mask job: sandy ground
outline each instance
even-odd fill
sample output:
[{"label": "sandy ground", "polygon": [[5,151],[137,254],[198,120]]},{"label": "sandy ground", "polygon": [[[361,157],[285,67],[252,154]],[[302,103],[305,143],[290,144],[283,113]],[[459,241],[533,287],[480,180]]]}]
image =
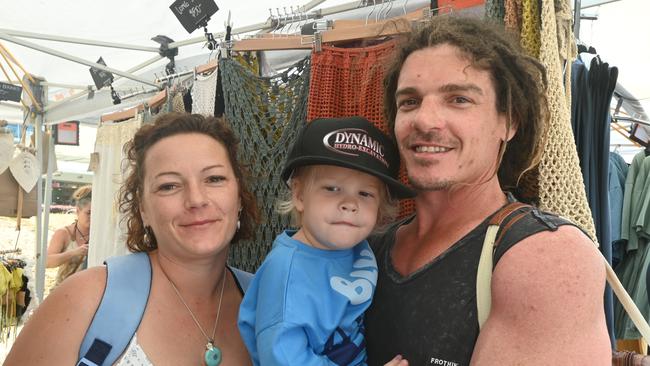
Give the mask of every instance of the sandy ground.
[{"label": "sandy ground", "polygon": [[[36,221],[35,217],[28,219],[21,219],[21,231],[16,231],[16,218],[0,216],[0,250],[4,250],[20,248],[22,252],[14,257],[22,259],[26,262],[25,273],[29,280],[28,284],[29,288],[32,293],[32,300],[27,311],[18,327],[18,333],[23,325],[22,324],[38,306],[38,300],[35,295],[36,234],[35,233]],[[50,214],[49,223],[48,240],[57,228],[59,228],[73,222],[75,218],[75,214]],[[3,362],[13,343],[15,334],[13,334],[4,342],[0,342],[0,363]],[[47,296],[56,276],[56,269],[47,269],[45,283],[45,296]]]}]

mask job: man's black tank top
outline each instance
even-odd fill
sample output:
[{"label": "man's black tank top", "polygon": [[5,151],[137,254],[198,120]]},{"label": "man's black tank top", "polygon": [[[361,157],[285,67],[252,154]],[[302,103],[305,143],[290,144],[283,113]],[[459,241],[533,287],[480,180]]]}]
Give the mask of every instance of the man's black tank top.
[{"label": "man's black tank top", "polygon": [[[413,366],[432,365],[461,366],[469,365],[479,331],[477,316],[476,293],[476,275],[483,241],[491,216],[439,256],[410,275],[403,278],[393,267],[390,254],[394,244],[397,228],[413,219],[408,218],[391,226],[385,233],[369,238],[379,266],[378,282],[372,304],[365,315],[367,349],[369,365],[383,365],[399,353]],[[553,214],[542,212],[532,207],[526,207],[516,211],[528,213],[509,229],[498,246],[494,258],[495,265],[504,253],[522,239],[542,231],[555,231],[559,225],[573,224]]]}]

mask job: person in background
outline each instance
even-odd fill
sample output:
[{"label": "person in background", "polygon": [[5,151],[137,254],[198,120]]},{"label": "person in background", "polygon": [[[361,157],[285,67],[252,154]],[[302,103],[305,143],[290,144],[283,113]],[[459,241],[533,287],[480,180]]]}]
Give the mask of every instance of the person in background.
[{"label": "person in background", "polygon": [[413,192],[397,180],[399,169],[399,153],[392,140],[363,117],[316,119],[305,125],[290,152],[281,176],[291,187],[291,198],[281,203],[281,212],[292,214],[297,230],[287,230],[275,239],[272,250],[259,268],[241,305],[239,321],[240,330],[255,365],[367,365],[364,335],[363,315],[372,300],[377,277],[376,261],[366,239],[369,234],[394,217],[397,207],[397,198],[412,197]]},{"label": "person in background", "polygon": [[[237,160],[238,140],[230,128],[221,120],[196,114],[168,113],[157,118],[154,123],[142,126],[125,148],[130,169],[120,193],[120,209],[126,216],[128,248],[138,256],[144,252],[151,265],[151,287],[145,309],[136,331],[116,365],[216,365],[231,366],[250,365],[251,361],[237,328],[237,319],[244,290],[234,270],[226,265],[230,245],[251,237],[258,218],[255,198],[247,186],[248,175],[243,165]],[[4,365],[74,365],[80,358],[81,343],[104,295],[107,276],[106,267],[97,266],[73,275],[50,294],[26,324],[16,340]]]},{"label": "person in background", "polygon": [[546,72],[542,65],[523,51],[515,38],[508,37],[504,30],[483,20],[446,15],[435,17],[414,31],[395,56],[395,62],[385,75],[385,116],[395,137],[412,187],[416,190],[415,214],[398,222],[381,235],[370,239],[380,269],[374,301],[365,315],[369,364],[382,364],[399,352],[411,365],[528,365],[611,365],[611,349],[604,314],[605,265],[602,257],[589,237],[569,221],[531,206],[520,208],[493,254],[494,264],[491,282],[491,309],[480,331],[477,314],[477,268],[489,220],[500,209],[515,199],[522,175],[538,165],[549,113],[545,96]]},{"label": "person in background", "polygon": [[88,250],[91,216],[92,186],[87,185],[78,188],[72,195],[75,205],[75,211],[76,219],[73,223],[61,228],[57,229],[50,240],[47,251],[46,264],[46,268],[53,268],[58,267],[55,283],[55,287],[71,275],[86,268],[86,262]]}]

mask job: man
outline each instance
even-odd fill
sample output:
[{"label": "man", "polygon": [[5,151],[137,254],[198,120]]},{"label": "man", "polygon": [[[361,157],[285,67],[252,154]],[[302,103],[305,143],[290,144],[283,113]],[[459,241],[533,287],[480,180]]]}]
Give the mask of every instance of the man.
[{"label": "man", "polygon": [[415,215],[395,225],[373,241],[380,272],[375,297],[366,317],[367,344],[370,365],[385,364],[398,353],[412,365],[611,365],[611,352],[603,309],[605,270],[602,258],[592,242],[581,230],[559,217],[530,208],[501,241],[494,255],[495,263],[491,285],[491,312],[479,333],[476,300],[476,276],[480,253],[489,217],[514,198],[503,191],[516,190],[520,177],[539,162],[543,127],[548,117],[544,92],[546,71],[539,63],[526,55],[500,30],[480,20],[439,16],[414,33],[397,56],[396,64],[387,73],[385,98],[386,114],[395,137],[412,186],[418,192]]}]

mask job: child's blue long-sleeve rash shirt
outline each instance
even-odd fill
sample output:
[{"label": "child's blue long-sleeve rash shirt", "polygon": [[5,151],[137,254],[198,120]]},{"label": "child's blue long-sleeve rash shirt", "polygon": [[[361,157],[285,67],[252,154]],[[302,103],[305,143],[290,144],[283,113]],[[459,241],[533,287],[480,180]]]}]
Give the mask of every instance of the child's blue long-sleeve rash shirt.
[{"label": "child's blue long-sleeve rash shirt", "polygon": [[370,304],[377,280],[377,267],[375,258],[367,242],[363,241],[351,249],[339,250],[325,250],[314,248],[291,238],[295,231],[285,231],[274,240],[273,248],[257,272],[241,304],[239,315],[239,329],[255,365],[302,365],[366,365],[363,314]]}]

